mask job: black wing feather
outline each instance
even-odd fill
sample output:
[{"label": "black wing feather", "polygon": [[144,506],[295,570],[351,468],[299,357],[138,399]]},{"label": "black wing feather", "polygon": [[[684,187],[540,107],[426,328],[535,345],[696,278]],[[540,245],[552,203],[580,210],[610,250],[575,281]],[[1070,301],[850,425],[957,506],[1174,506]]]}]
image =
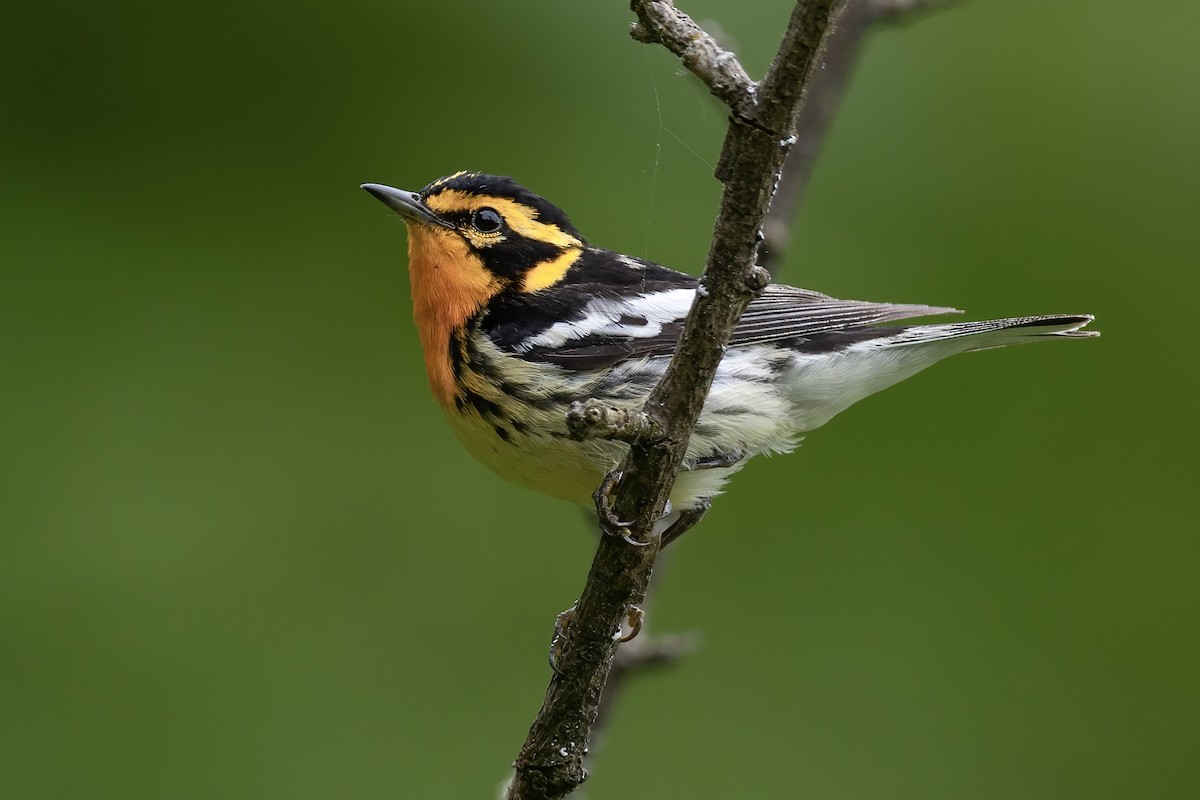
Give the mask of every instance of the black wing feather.
[{"label": "black wing feather", "polygon": [[[496,297],[479,323],[500,348],[526,359],[551,363],[573,370],[602,369],[629,359],[673,354],[681,334],[684,319],[698,280],[658,265],[609,252],[590,249],[559,283],[532,293],[506,293]],[[750,304],[731,336],[730,347],[772,343],[803,350],[826,351],[887,333],[873,325],[921,316],[958,313],[957,309],[909,304],[892,304],[841,300],[813,291],[776,284],[770,286]],[[675,290],[691,290],[670,295],[676,302],[651,308],[645,297]]]}]

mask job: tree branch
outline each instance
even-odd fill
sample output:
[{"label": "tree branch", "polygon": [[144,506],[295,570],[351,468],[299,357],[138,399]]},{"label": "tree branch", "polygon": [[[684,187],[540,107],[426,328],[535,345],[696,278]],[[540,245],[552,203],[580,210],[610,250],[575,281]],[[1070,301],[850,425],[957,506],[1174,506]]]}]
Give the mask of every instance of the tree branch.
[{"label": "tree branch", "polygon": [[507,795],[510,800],[564,797],[587,778],[583,763],[627,608],[643,602],[660,544],[654,525],[662,516],[691,434],[735,324],[750,301],[768,284],[769,274],[755,263],[763,221],[786,156],[796,140],[794,124],[806,84],[812,74],[823,41],[840,6],[840,0],[798,0],[778,52],[761,85],[752,84],[732,53],[723,50],[691,19],[664,0],[633,0],[631,6],[641,22],[633,31],[635,38],[661,42],[684,59],[684,63],[731,109],[731,120],[715,176],[725,185],[707,262],[676,353],[642,410],[661,435],[633,443],[621,471],[612,510],[628,524],[628,539],[646,546],[633,546],[623,537],[603,535],[541,709],[514,764],[515,770]]}]

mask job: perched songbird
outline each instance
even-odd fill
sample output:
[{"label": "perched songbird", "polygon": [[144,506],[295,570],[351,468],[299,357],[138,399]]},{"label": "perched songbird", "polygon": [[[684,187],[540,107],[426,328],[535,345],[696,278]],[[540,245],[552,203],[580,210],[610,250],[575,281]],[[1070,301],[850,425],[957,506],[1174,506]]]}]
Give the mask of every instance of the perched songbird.
[{"label": "perched songbird", "polygon": [[[506,177],[461,171],[414,192],[371,183],[362,187],[399,214],[406,224],[415,320],[433,393],[461,441],[474,456],[508,480],[586,506],[606,474],[620,464],[629,446],[609,440],[574,441],[567,434],[565,414],[572,401],[596,398],[618,406],[640,407],[671,359],[699,279],[645,260],[590,245],[558,207]],[[730,477],[756,454],[791,451],[802,437],[857,401],[956,353],[1053,338],[1081,338],[1098,335],[1081,329],[1094,318],[1083,313],[929,325],[895,325],[898,320],[957,312],[954,308],[839,300],[814,291],[775,284],[750,304],[734,331],[689,444],[684,467],[674,486],[664,544],[696,521]]]}]

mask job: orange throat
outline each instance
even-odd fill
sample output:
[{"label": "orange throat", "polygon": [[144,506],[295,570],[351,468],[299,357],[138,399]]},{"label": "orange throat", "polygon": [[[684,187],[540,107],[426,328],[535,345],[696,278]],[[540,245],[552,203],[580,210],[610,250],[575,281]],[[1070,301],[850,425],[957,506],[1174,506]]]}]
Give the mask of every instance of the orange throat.
[{"label": "orange throat", "polygon": [[434,396],[445,409],[451,408],[457,392],[451,358],[451,345],[453,338],[465,325],[500,289],[499,281],[490,273],[462,239],[451,231],[414,221],[406,221],[408,229],[409,270],[414,306],[414,318],[423,349],[426,369]]}]

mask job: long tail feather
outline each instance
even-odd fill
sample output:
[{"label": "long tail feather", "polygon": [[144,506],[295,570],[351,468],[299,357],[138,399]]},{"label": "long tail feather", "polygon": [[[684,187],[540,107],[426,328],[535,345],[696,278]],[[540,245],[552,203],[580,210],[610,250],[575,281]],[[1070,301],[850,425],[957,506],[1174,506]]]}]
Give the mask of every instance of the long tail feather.
[{"label": "long tail feather", "polygon": [[965,337],[979,337],[977,342],[970,343],[964,350],[980,350],[1052,337],[1057,338],[1088,338],[1099,336],[1099,332],[1082,329],[1095,318],[1086,314],[1069,315],[1045,315],[909,327],[891,337],[889,344],[900,346],[949,340]]}]

